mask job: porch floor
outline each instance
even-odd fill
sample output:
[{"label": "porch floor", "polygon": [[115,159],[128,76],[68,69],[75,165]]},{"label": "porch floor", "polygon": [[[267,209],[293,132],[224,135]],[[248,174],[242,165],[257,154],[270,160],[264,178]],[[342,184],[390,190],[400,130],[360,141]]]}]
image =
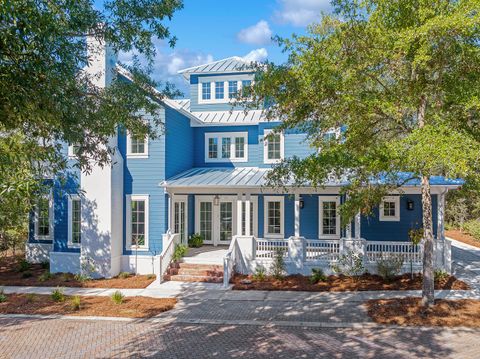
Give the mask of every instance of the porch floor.
[{"label": "porch floor", "polygon": [[199,248],[189,248],[187,254],[183,257],[182,261],[186,263],[205,264],[210,264],[223,265],[223,258],[228,251],[228,246],[220,246],[204,245]]}]

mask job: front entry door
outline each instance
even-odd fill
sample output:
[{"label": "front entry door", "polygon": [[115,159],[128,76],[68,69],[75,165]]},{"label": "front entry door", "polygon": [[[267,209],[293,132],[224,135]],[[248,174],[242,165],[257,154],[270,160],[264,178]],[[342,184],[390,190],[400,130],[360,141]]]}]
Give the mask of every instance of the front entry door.
[{"label": "front entry door", "polygon": [[230,196],[219,196],[216,199],[215,196],[196,196],[196,232],[202,235],[205,244],[221,245],[223,244],[228,245],[236,232],[236,222],[235,224],[236,213],[235,198]]}]

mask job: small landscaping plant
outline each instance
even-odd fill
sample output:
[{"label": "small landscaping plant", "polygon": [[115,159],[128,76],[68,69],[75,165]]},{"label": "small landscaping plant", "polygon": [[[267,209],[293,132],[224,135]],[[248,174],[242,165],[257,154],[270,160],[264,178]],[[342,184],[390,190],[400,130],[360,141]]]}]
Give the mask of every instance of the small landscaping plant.
[{"label": "small landscaping plant", "polygon": [[466,231],[469,234],[473,237],[478,240],[480,240],[480,221],[478,220],[470,220],[463,223],[462,230]]},{"label": "small landscaping plant", "polygon": [[61,279],[63,282],[67,282],[70,281],[70,277],[68,273],[62,273],[61,275]]},{"label": "small landscaping plant", "polygon": [[129,278],[131,275],[131,273],[127,272],[121,272],[118,276],[119,278],[124,279]]},{"label": "small landscaping plant", "polygon": [[284,250],[280,248],[276,248],[274,254],[273,261],[270,269],[272,276],[276,279],[282,280],[284,278],[285,270]]},{"label": "small landscaping plant", "polygon": [[[81,274],[75,274],[74,277],[75,280],[81,283],[83,283],[90,279],[87,275]],[[68,279],[68,276],[67,277]]]},{"label": "small landscaping plant", "polygon": [[261,266],[257,266],[259,267],[256,267],[255,272],[252,277],[253,280],[262,282],[265,281],[266,277],[266,271],[265,267]]},{"label": "small landscaping plant", "polygon": [[4,294],[4,290],[2,289],[0,289],[0,303],[2,303],[6,301],[7,299],[6,295]]},{"label": "small landscaping plant", "polygon": [[77,295],[73,297],[71,301],[71,305],[73,310],[80,310],[81,300],[80,296]]},{"label": "small landscaping plant", "polygon": [[383,257],[377,260],[377,273],[385,280],[389,282],[393,280],[395,276],[399,274],[403,266],[404,260],[403,256],[399,255],[394,255],[387,257]]},{"label": "small landscaping plant", "polygon": [[345,254],[341,255],[339,259],[337,264],[332,265],[332,271],[338,274],[342,274],[347,276],[358,277],[363,274],[365,270],[362,257],[360,254],[353,251],[350,251]]},{"label": "small landscaping plant", "polygon": [[189,239],[188,244],[190,247],[197,248],[201,247],[203,244],[203,238],[201,234],[198,233],[194,233]]},{"label": "small landscaping plant", "polygon": [[438,269],[434,271],[434,280],[437,281],[441,281],[445,280],[449,278],[449,274],[445,270],[439,269]]},{"label": "small landscaping plant", "polygon": [[48,271],[47,271],[43,273],[38,277],[38,279],[40,282],[44,282],[53,278],[53,275]]},{"label": "small landscaping plant", "polygon": [[50,265],[49,261],[45,261],[41,262],[41,265],[42,269],[48,270],[50,267]]},{"label": "small landscaping plant", "polygon": [[124,300],[124,295],[119,291],[115,291],[111,296],[112,301],[116,304],[122,304]]},{"label": "small landscaping plant", "polygon": [[33,303],[36,299],[36,294],[32,293],[28,293],[30,294],[26,294],[26,299],[27,303]]},{"label": "small landscaping plant", "polygon": [[175,247],[175,249],[172,258],[173,261],[178,261],[187,253],[188,249],[188,248],[186,245],[182,244],[177,244]]},{"label": "small landscaping plant", "polygon": [[64,292],[62,288],[57,287],[57,288],[52,291],[51,298],[56,302],[63,302],[65,301],[65,297]]},{"label": "small landscaping plant", "polygon": [[157,278],[156,277],[156,275],[154,274],[149,274],[145,277],[149,280]]},{"label": "small landscaping plant", "polygon": [[22,273],[22,278],[29,278],[33,276],[32,272],[30,271],[25,271],[23,272]]},{"label": "small landscaping plant", "polygon": [[18,271],[21,272],[25,272],[31,269],[31,264],[27,261],[24,259],[23,259],[19,261],[18,266]]},{"label": "small landscaping plant", "polygon": [[327,276],[326,276],[321,268],[312,268],[312,273],[310,277],[309,276],[309,280],[311,284],[315,284],[319,282],[324,282],[327,280]]}]

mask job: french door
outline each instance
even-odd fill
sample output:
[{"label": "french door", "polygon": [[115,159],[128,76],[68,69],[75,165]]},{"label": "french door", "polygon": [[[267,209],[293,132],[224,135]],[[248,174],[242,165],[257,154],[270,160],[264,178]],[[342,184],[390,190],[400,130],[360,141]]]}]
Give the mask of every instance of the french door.
[{"label": "french door", "polygon": [[172,212],[173,210],[172,216],[173,222],[171,228],[173,229],[173,233],[177,233],[180,234],[181,242],[185,244],[188,242],[188,223],[187,210],[188,196],[173,196]]},{"label": "french door", "polygon": [[229,244],[233,236],[236,232],[236,207],[235,205],[236,197],[230,196],[196,196],[196,208],[195,219],[196,217],[195,231],[201,234],[204,240],[204,243],[216,245]]}]

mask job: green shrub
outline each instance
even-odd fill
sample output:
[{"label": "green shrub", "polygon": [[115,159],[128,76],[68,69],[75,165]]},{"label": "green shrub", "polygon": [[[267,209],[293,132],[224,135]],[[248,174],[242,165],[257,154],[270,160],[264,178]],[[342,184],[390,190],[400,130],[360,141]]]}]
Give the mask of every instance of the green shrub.
[{"label": "green shrub", "polygon": [[285,264],[284,255],[285,251],[281,248],[276,248],[274,252],[273,262],[272,262],[270,270],[272,275],[275,279],[282,279],[284,278],[285,270]]},{"label": "green shrub", "polygon": [[178,261],[187,253],[188,249],[188,248],[186,245],[182,244],[177,244],[175,247],[175,249],[172,258],[173,261]]},{"label": "green shrub", "polygon": [[4,294],[4,290],[2,289],[0,289],[0,303],[2,303],[6,301],[7,300],[7,296]]},{"label": "green shrub", "polygon": [[129,278],[131,275],[131,273],[127,272],[121,272],[118,276],[119,278],[124,279]]},{"label": "green shrub", "polygon": [[36,299],[36,294],[32,293],[30,293],[26,295],[26,299],[27,303],[31,303],[35,301]]},{"label": "green shrub", "polygon": [[23,272],[27,271],[31,269],[31,264],[27,261],[25,259],[21,259],[18,264],[18,268],[17,268],[19,272]]},{"label": "green shrub", "polygon": [[345,254],[341,255],[339,259],[337,264],[332,265],[332,271],[338,274],[344,274],[342,275],[357,277],[364,273],[365,270],[362,257],[360,254],[353,251],[350,251]]},{"label": "green shrub", "polygon": [[157,278],[156,277],[156,275],[154,274],[149,274],[145,277],[149,280]]},{"label": "green shrub", "polygon": [[471,220],[464,223],[462,229],[470,235],[476,239],[480,241],[480,221],[478,220]]},{"label": "green shrub", "polygon": [[124,296],[121,292],[117,290],[111,296],[112,301],[116,304],[122,304],[124,300]]},{"label": "green shrub", "polygon": [[202,246],[203,244],[203,238],[201,234],[197,233],[195,233],[189,238],[188,245],[191,247],[197,248]]},{"label": "green shrub", "polygon": [[81,300],[80,296],[76,295],[77,296],[72,297],[71,304],[73,310],[80,310]]},{"label": "green shrub", "polygon": [[263,281],[266,279],[266,271],[265,267],[261,266],[257,266],[259,267],[256,267],[255,272],[252,277],[253,279],[253,280],[262,282]]},{"label": "green shrub", "polygon": [[33,273],[30,271],[25,271],[23,272],[22,273],[22,278],[29,278],[33,276]]},{"label": "green shrub", "polygon": [[58,287],[52,291],[51,298],[56,302],[63,302],[65,301],[65,297],[63,288],[60,288]]},{"label": "green shrub", "polygon": [[324,273],[322,269],[318,268],[312,268],[312,273],[310,277],[309,276],[309,280],[311,284],[315,284],[319,282],[324,282],[327,280],[327,276]]},{"label": "green shrub", "polygon": [[40,282],[44,282],[53,278],[53,275],[48,271],[47,271],[43,273],[38,277],[38,279]]},{"label": "green shrub", "polygon": [[63,282],[67,282],[70,281],[70,277],[69,273],[62,273],[61,275],[61,279]]},{"label": "green shrub", "polygon": [[42,269],[48,270],[50,267],[50,262],[48,261],[45,261],[41,262],[41,265]]},{"label": "green shrub", "polygon": [[83,283],[90,279],[91,278],[86,275],[82,274],[75,274],[74,277],[75,280],[81,283]]},{"label": "green shrub", "polygon": [[394,277],[399,274],[404,264],[404,260],[403,256],[399,255],[389,256],[390,257],[382,258],[377,260],[377,272],[384,280],[389,281],[393,280]]},{"label": "green shrub", "polygon": [[438,269],[434,271],[434,280],[437,281],[441,281],[445,280],[449,278],[449,274],[445,270],[439,269]]}]

